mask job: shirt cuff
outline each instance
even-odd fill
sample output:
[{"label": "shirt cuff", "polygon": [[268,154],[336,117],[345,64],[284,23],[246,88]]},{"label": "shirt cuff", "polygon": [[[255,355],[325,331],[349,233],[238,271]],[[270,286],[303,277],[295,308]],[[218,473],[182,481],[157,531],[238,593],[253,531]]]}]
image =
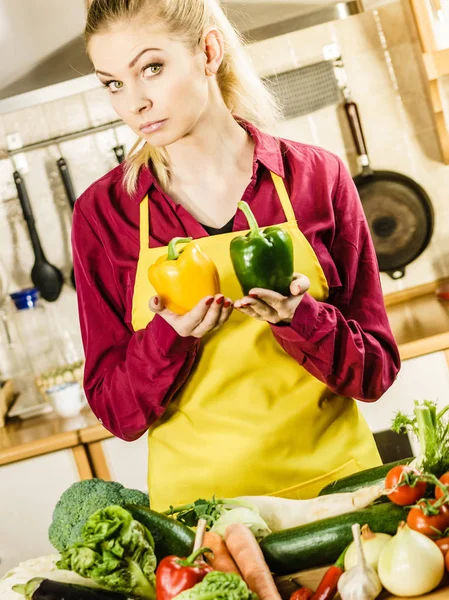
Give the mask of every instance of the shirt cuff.
[{"label": "shirt cuff", "polygon": [[317,328],[319,320],[320,303],[307,293],[297,308],[290,324],[278,325],[270,325],[278,337],[286,341],[297,342],[303,341],[306,342],[310,341]]},{"label": "shirt cuff", "polygon": [[152,321],[147,326],[148,333],[151,335],[152,341],[161,355],[170,355],[188,352],[196,347],[200,343],[199,339],[192,336],[184,337],[180,336],[161,316],[156,314]]}]

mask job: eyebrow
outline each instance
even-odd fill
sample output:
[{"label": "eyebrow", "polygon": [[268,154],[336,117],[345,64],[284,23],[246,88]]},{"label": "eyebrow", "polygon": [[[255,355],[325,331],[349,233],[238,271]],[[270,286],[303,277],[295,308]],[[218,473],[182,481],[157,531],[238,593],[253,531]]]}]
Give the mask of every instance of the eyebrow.
[{"label": "eyebrow", "polygon": [[[128,67],[129,69],[133,68],[138,61],[146,52],[153,51],[161,51],[161,49],[159,48],[147,48],[143,50],[129,63]],[[112,74],[97,70],[96,73],[97,74],[103,75],[109,77],[114,77]]]}]

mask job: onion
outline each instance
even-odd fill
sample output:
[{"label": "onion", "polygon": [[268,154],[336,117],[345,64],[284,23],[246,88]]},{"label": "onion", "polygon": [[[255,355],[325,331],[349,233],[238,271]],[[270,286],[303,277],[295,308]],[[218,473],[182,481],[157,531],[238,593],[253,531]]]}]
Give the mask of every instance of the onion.
[{"label": "onion", "polygon": [[444,576],[444,558],[439,548],[432,540],[420,533],[410,529],[404,522],[399,525],[397,534],[391,539],[381,552],[378,565],[378,574],[383,585],[390,593],[401,597],[422,595],[428,593],[438,586]]},{"label": "onion", "polygon": [[[382,551],[385,546],[392,538],[392,536],[384,533],[373,533],[370,529],[368,525],[363,525],[361,532],[361,540],[366,562],[377,571],[379,558]],[[355,542],[352,542],[347,551],[345,557],[344,566],[346,571],[352,568],[357,564],[357,550]]]}]

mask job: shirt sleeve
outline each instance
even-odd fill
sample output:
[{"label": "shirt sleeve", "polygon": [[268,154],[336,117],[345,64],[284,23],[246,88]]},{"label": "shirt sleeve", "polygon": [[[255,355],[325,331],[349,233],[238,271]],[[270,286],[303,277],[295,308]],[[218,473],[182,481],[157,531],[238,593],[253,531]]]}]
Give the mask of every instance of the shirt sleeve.
[{"label": "shirt sleeve", "polygon": [[78,202],[74,210],[72,232],[73,259],[75,274],[81,332],[86,360],[85,365],[84,387],[90,405],[95,415],[110,432],[124,440],[131,441],[141,436],[155,420],[162,416],[167,405],[189,376],[199,348],[199,340],[192,337],[181,338],[158,314],[143,331],[131,332],[124,320],[125,308],[116,285],[112,266],[101,241],[82,212]]},{"label": "shirt sleeve", "polygon": [[341,161],[339,161],[340,173],[334,202],[335,218],[335,236],[330,252],[338,271],[342,285],[331,294],[327,302],[319,302],[307,293],[297,309],[290,326],[272,326],[274,336],[281,346],[310,373],[323,382],[336,394],[366,401],[374,401],[380,398],[395,380],[400,367],[399,352],[390,328],[383,298],[377,260],[369,229],[356,187],[350,175]]}]

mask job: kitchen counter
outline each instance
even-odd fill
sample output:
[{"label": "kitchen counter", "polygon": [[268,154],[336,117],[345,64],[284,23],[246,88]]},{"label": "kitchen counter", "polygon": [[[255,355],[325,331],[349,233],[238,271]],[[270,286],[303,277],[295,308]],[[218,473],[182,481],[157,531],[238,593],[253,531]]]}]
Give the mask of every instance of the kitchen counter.
[{"label": "kitchen counter", "polygon": [[400,301],[401,297],[397,295],[385,298],[391,326],[400,350],[402,360],[404,360],[433,352],[449,349],[449,301],[441,301],[437,299],[433,290],[426,293]]},{"label": "kitchen counter", "polygon": [[[281,596],[284,600],[288,600],[290,596],[299,586],[308,587],[316,590],[323,576],[329,567],[321,567],[300,572],[286,576],[277,577],[276,582]],[[449,597],[449,577],[446,573],[440,586],[434,591],[424,595],[414,596],[414,600],[447,600]],[[377,599],[380,600],[399,600],[398,597],[390,594],[384,590]],[[338,593],[335,600],[340,600],[340,596]]]},{"label": "kitchen counter", "polygon": [[98,422],[91,410],[87,407],[78,416],[64,419],[52,413],[44,416],[25,420],[13,419],[5,427],[0,429],[0,466],[20,460],[60,450],[74,447],[84,442],[90,441],[94,438],[98,439],[99,432],[102,431],[101,440],[111,436]]},{"label": "kitchen counter", "polygon": [[[0,428],[0,466],[20,460],[84,444],[89,444],[113,437],[98,421],[88,407],[75,417],[64,419],[52,414],[23,421],[17,419],[9,422],[4,428]],[[434,292],[436,284],[424,286],[385,297],[390,322],[403,360],[438,351],[446,351],[449,365],[449,301],[443,302],[437,299]]]}]

